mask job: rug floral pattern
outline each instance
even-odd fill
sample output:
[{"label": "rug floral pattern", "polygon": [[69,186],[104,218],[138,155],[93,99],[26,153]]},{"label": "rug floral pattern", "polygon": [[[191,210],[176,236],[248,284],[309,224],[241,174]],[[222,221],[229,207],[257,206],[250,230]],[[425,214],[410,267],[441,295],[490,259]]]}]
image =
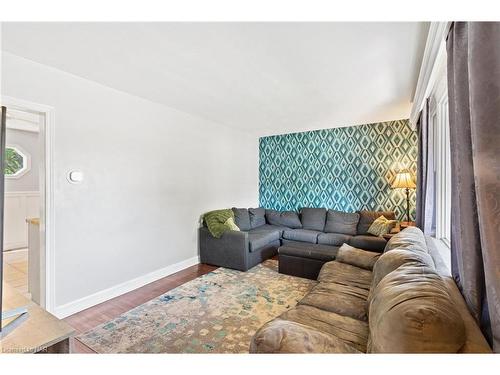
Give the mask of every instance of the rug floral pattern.
[{"label": "rug floral pattern", "polygon": [[269,260],[245,272],[221,268],[195,279],[125,313],[119,317],[103,324],[77,337],[83,343],[99,353],[247,353],[251,339],[259,327],[294,306],[317,282],[277,273],[277,261]]}]

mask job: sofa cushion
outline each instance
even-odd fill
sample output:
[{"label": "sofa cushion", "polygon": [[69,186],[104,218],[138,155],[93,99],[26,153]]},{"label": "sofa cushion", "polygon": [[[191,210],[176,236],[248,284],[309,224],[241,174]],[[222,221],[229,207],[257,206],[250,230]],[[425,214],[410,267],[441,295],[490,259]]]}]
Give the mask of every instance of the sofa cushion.
[{"label": "sofa cushion", "polygon": [[360,320],[367,321],[367,306],[368,290],[352,286],[337,283],[319,282],[299,303],[299,305],[307,305],[338,314]]},{"label": "sofa cushion", "polygon": [[291,321],[305,325],[334,336],[338,338],[347,344],[362,352],[366,352],[366,348],[368,339],[368,323],[364,321],[356,319],[346,316],[316,308],[316,307],[305,305],[299,305],[294,308],[283,313],[279,318]]},{"label": "sofa cushion", "polygon": [[383,252],[386,246],[387,242],[383,237],[379,237],[371,235],[357,235],[350,238],[349,244],[357,248],[370,251]]},{"label": "sofa cushion", "polygon": [[430,268],[422,267],[416,267],[409,264],[400,267],[383,278],[374,290],[369,309],[370,317],[370,339],[369,352],[378,353],[457,353],[465,343],[465,328],[463,320],[449,294],[444,280]]},{"label": "sofa cushion", "polygon": [[331,233],[338,233],[350,235],[354,235],[357,234],[357,227],[360,217],[358,213],[350,213],[333,210],[328,210],[326,222],[324,232]]},{"label": "sofa cushion", "polygon": [[317,239],[318,235],[322,232],[312,230],[302,229],[288,229],[283,232],[283,238],[290,240],[298,241],[303,242],[313,243],[313,244],[317,243]]},{"label": "sofa cushion", "polygon": [[269,224],[282,226],[294,229],[302,228],[302,224],[297,213],[293,211],[285,211],[281,212],[273,210],[265,210],[265,215],[266,219]]},{"label": "sofa cushion", "polygon": [[235,218],[235,224],[239,227],[241,231],[247,231],[251,229],[250,222],[250,218],[249,214],[248,209],[244,208],[239,208],[233,207],[232,210],[234,214]]},{"label": "sofa cushion", "polygon": [[248,209],[250,220],[250,225],[251,229],[257,228],[261,226],[266,224],[265,217],[265,209],[263,208],[250,208]]},{"label": "sofa cushion", "polygon": [[363,235],[367,234],[370,226],[378,217],[383,216],[389,220],[395,220],[395,215],[393,211],[371,211],[363,210],[358,212],[360,216],[359,221],[357,227],[357,235]]},{"label": "sofa cushion", "polygon": [[408,227],[406,228],[390,238],[385,247],[384,251],[386,252],[396,248],[407,248],[411,250],[420,250],[428,253],[427,245],[424,234],[419,228],[415,227]]},{"label": "sofa cushion", "polygon": [[322,232],[324,230],[326,218],[326,208],[301,208],[301,220],[303,229],[313,230]]},{"label": "sofa cushion", "polygon": [[382,254],[376,263],[373,268],[373,273],[372,288],[375,288],[384,277],[404,264],[409,263],[416,265],[422,265],[433,268],[433,260],[428,254],[420,251],[410,251],[407,249],[395,249]]},{"label": "sofa cushion", "polygon": [[318,235],[318,243],[321,244],[333,246],[340,246],[345,243],[349,242],[349,241],[352,236],[344,234],[336,233],[322,233]]},{"label": "sofa cushion", "polygon": [[347,264],[335,261],[332,261],[324,264],[318,276],[317,280],[320,282],[330,282],[342,284],[356,287],[367,290],[370,290],[372,279],[372,273],[371,271]]},{"label": "sofa cushion", "polygon": [[283,232],[283,231],[289,229],[289,228],[282,226],[267,224],[265,224],[253,230],[255,230],[263,229],[264,230],[268,229],[271,230],[277,230],[279,233],[281,239]]},{"label": "sofa cushion", "polygon": [[276,241],[279,241],[280,236],[280,232],[277,230],[256,228],[251,230],[248,232],[249,248],[250,252],[253,252],[270,244]]},{"label": "sofa cushion", "polygon": [[253,337],[250,346],[250,353],[309,353],[313,354],[318,353],[359,353],[361,352],[337,337],[306,325],[278,318],[271,321],[262,326]]},{"label": "sofa cushion", "polygon": [[339,249],[337,253],[336,260],[340,262],[348,264],[365,269],[369,270],[373,270],[375,264],[380,256],[380,253],[367,251],[353,247],[347,244],[343,244]]}]

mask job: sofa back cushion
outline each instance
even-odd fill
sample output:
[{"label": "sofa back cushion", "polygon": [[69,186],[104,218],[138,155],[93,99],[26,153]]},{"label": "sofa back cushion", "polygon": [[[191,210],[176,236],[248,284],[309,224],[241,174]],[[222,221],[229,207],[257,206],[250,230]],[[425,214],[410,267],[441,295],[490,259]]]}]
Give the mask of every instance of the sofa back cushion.
[{"label": "sofa back cushion", "polygon": [[333,210],[328,210],[326,222],[325,226],[324,231],[330,233],[338,233],[352,235],[356,235],[358,222],[359,222],[359,213],[350,213]]},{"label": "sofa back cushion", "polygon": [[382,254],[373,267],[372,291],[385,276],[397,269],[404,264],[410,263],[416,266],[428,267],[433,269],[434,267],[433,261],[430,255],[421,251],[411,251],[407,249],[395,249],[393,250]]},{"label": "sofa back cushion", "polygon": [[383,278],[374,290],[369,306],[369,321],[370,337],[368,345],[368,352],[375,353],[457,353],[465,343],[465,328],[463,320],[448,292],[444,280],[429,267],[418,267],[407,264],[400,267]]},{"label": "sofa back cushion", "polygon": [[360,216],[359,221],[357,227],[357,235],[363,235],[368,234],[368,230],[371,225],[378,217],[383,216],[389,220],[395,220],[395,215],[393,211],[372,211],[362,210],[358,212]]},{"label": "sofa back cushion", "polygon": [[250,208],[248,209],[250,220],[250,225],[251,229],[253,229],[261,226],[266,224],[265,217],[265,209],[263,208]]},{"label": "sofa back cushion", "polygon": [[239,208],[233,207],[232,210],[234,214],[235,220],[235,224],[239,227],[241,231],[248,231],[251,229],[249,212],[247,208]]},{"label": "sofa back cushion", "polygon": [[265,210],[265,214],[267,222],[272,225],[284,226],[293,229],[298,229],[302,228],[302,224],[297,213],[293,211],[283,211],[283,212],[272,210]]},{"label": "sofa back cushion", "polygon": [[304,229],[319,231],[323,231],[325,227],[326,215],[326,208],[301,208],[301,220],[303,228]]},{"label": "sofa back cushion", "polygon": [[422,250],[420,251],[428,252],[427,244],[425,237],[423,233],[419,228],[415,227],[408,227],[395,235],[391,237],[391,238],[386,245],[384,252],[386,252],[398,248],[398,249],[405,248],[411,249],[413,251]]}]

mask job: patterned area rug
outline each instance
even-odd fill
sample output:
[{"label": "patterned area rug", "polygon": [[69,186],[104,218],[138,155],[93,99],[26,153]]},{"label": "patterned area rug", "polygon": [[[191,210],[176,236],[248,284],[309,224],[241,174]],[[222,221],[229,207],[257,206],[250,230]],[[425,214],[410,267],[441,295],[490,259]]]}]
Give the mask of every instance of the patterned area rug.
[{"label": "patterned area rug", "polygon": [[255,332],[265,323],[292,307],[315,285],[315,281],[277,273],[277,261],[269,260],[245,272],[220,268],[172,290],[163,295],[133,309],[113,320],[103,324],[77,337],[83,343],[99,353],[248,353],[250,341]]}]

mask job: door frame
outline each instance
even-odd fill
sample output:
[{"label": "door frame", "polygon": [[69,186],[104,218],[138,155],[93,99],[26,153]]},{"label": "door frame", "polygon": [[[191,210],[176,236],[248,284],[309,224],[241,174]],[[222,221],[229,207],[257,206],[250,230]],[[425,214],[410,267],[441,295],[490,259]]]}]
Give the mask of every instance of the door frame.
[{"label": "door frame", "polygon": [[45,255],[45,273],[44,277],[45,289],[41,284],[41,289],[43,290],[41,304],[47,311],[53,313],[55,305],[55,243],[54,196],[53,191],[54,185],[53,162],[54,129],[55,119],[55,111],[53,107],[20,99],[3,95],[0,100],[5,107],[32,113],[42,114],[44,121],[41,121],[39,130],[41,151],[43,156],[43,163],[42,163],[44,183],[40,187],[40,252]]}]

